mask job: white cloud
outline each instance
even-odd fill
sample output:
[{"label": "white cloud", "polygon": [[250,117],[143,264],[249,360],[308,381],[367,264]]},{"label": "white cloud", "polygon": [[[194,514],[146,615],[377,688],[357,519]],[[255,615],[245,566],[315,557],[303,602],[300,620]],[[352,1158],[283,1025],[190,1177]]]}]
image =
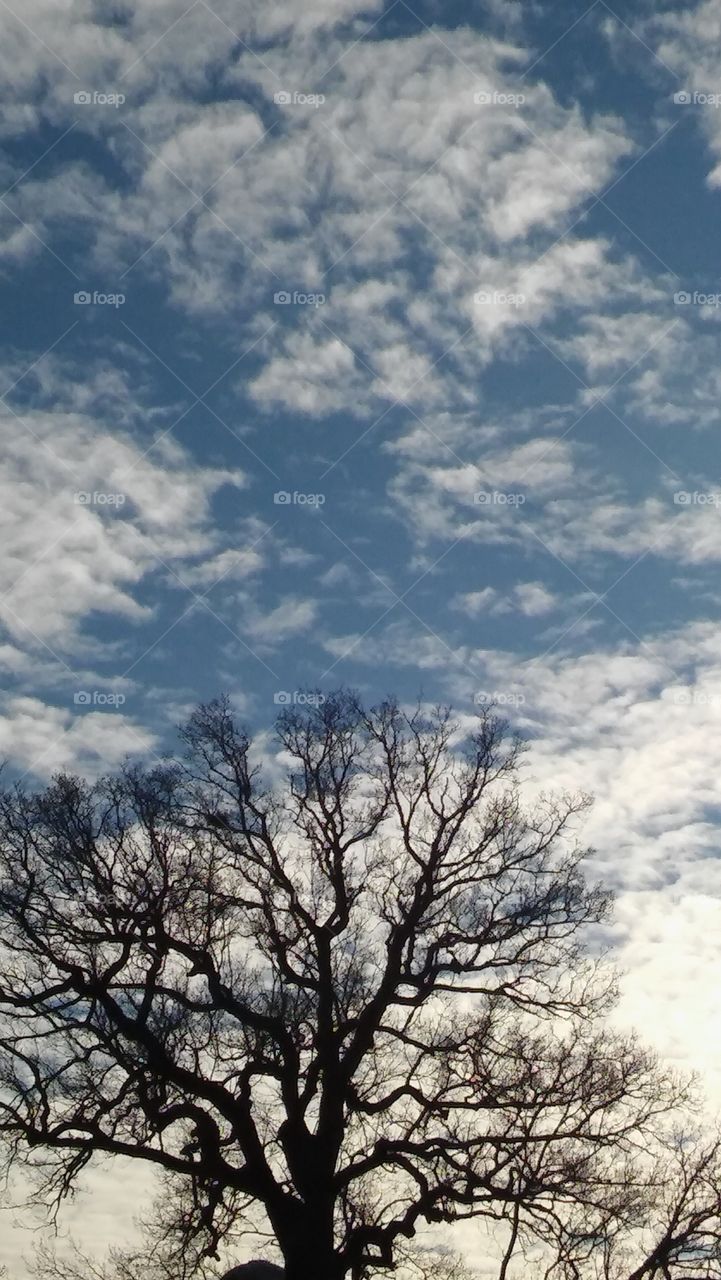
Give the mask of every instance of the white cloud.
[{"label": "white cloud", "polygon": [[[124,710],[80,712],[77,707],[65,709],[49,705],[35,697],[19,696],[4,699],[0,707],[0,757],[8,760],[18,769],[36,777],[47,778],[59,770],[76,771],[91,777],[117,768],[128,755],[141,756],[151,751],[156,741],[155,735],[135,716]],[[104,697],[109,691],[99,690]]]},{"label": "white cloud", "polygon": [[129,437],[110,433],[93,420],[77,415],[30,411],[22,415],[0,414],[3,461],[0,471],[0,520],[4,551],[0,566],[0,617],[14,639],[33,648],[36,639],[63,649],[76,639],[80,623],[94,612],[117,614],[136,621],[148,616],[148,607],[139,602],[134,591],[146,575],[205,556],[216,547],[220,534],[212,528],[210,500],[220,485],[244,483],[240,472],[199,467],[167,437],[151,452],[144,453]]},{"label": "white cloud", "polygon": [[351,351],[339,338],[330,338],[325,334],[315,338],[309,333],[292,333],[287,339],[281,353],[271,358],[263,370],[250,384],[250,390],[257,401],[267,406],[284,406],[308,415],[329,413],[337,409],[352,406],[354,392],[359,393],[364,381]]},{"label": "white cloud", "polygon": [[[680,115],[692,113],[708,139],[712,152],[717,158],[721,156],[721,113],[716,105],[700,103],[697,107],[687,104],[677,104],[671,101],[674,91],[682,90],[715,96],[720,92],[717,50],[721,34],[721,0],[703,0],[699,4],[681,7],[660,12],[647,19],[642,28],[644,37],[659,56],[678,78],[669,93],[667,114],[672,119],[678,120]],[[721,186],[721,162],[717,162],[708,175],[708,182],[711,187]]]},{"label": "white cloud", "polygon": [[544,587],[543,583],[535,582],[520,583],[514,588],[513,597],[520,612],[529,617],[539,617],[551,612],[556,604],[556,597]]},{"label": "white cloud", "polygon": [[487,615],[496,616],[515,611],[529,617],[540,617],[552,611],[557,606],[557,597],[540,582],[523,582],[515,585],[510,593],[501,592],[491,587],[459,594],[451,600],[451,607],[474,619]]},{"label": "white cloud", "polygon": [[[706,1033],[718,1013],[718,986],[713,958],[721,923],[721,877],[716,819],[721,756],[721,640],[716,622],[698,622],[637,644],[523,659],[513,652],[449,645],[407,621],[397,621],[368,635],[354,650],[354,659],[373,669],[391,669],[432,670],[441,679],[463,722],[471,726],[473,699],[480,689],[494,691],[502,714],[509,715],[530,740],[522,778],[527,799],[543,791],[592,791],[596,801],[582,836],[594,847],[590,870],[617,889],[616,959],[626,973],[618,1019],[636,1024],[644,1036],[681,1065],[701,1070],[709,1086],[721,1097],[721,1059],[715,1038]],[[335,656],[350,645],[352,636],[327,639],[325,647]]]},{"label": "white cloud", "polygon": [[587,377],[593,379],[616,370],[620,373],[648,354],[652,355],[653,365],[663,367],[674,357],[682,340],[685,327],[681,312],[672,306],[672,286],[665,292],[658,290],[657,301],[665,304],[665,316],[648,310],[628,310],[607,314],[599,313],[585,317],[580,330],[557,344],[559,351],[565,359],[576,359],[582,363]]},{"label": "white cloud", "polygon": [[[356,28],[329,40],[326,28],[362,9],[328,0],[309,9],[288,4],[270,25],[259,20],[255,33],[279,37],[259,58],[248,49],[231,60],[232,36],[199,8],[153,45],[182,10],[163,4],[151,15],[132,10],[123,28],[96,27],[71,5],[66,24],[50,23],[47,42],[71,63],[73,23],[88,82],[109,86],[116,71],[148,50],[128,76],[123,110],[74,106],[60,63],[49,78],[48,112],[65,113],[110,146],[125,175],[121,191],[83,164],[60,165],[52,176],[40,166],[13,190],[11,206],[47,239],[58,225],[90,238],[89,250],[103,269],[123,265],[160,276],[174,301],[188,311],[212,313],[257,338],[278,314],[271,297],[282,289],[326,292],[323,316],[335,336],[317,327],[311,335],[298,307],[258,349],[266,364],[251,386],[258,401],[320,416],[405,397],[424,406],[474,403],[479,368],[527,324],[650,290],[632,261],[615,261],[605,239],[562,235],[590,191],[600,190],[634,148],[615,116],[590,116],[557,101],[548,87],[517,75],[526,51],[464,29],[355,43]],[[320,108],[272,103],[278,88],[310,93],[321,84],[326,100]],[[476,103],[473,94],[515,91],[527,98],[517,112]],[[522,291],[523,306],[473,304],[475,291]],[[217,15],[242,32],[250,10],[227,14],[221,6]],[[218,103],[203,101],[211,68],[221,86]],[[265,100],[263,106],[238,99],[252,81]],[[293,25],[309,37],[287,43],[278,36]],[[47,52],[35,54],[47,77]]]},{"label": "white cloud", "polygon": [[[129,100],[142,101],[151,90],[161,90],[169,98],[207,91],[241,39],[248,45],[269,40],[293,40],[345,25],[358,34],[378,16],[382,0],[330,0],[281,0],[271,6],[258,7],[252,0],[213,0],[212,4],[187,5],[186,0],[157,0],[151,6],[132,0],[123,8],[122,21],[107,23],[81,0],[26,0],[16,19],[8,8],[5,18],[0,66],[9,104],[2,123],[7,132],[33,127],[42,111],[55,119],[66,117],[74,109],[73,96],[78,90],[125,91]],[[90,129],[103,123],[86,111],[83,126]]]},{"label": "white cloud", "polygon": [[187,567],[182,570],[182,580],[190,585],[200,587],[210,587],[220,582],[230,583],[245,579],[257,573],[264,567],[266,560],[263,548],[252,545],[253,541],[260,542],[261,535],[257,535],[253,529],[248,538],[249,545],[230,547],[204,560],[198,564]]},{"label": "white cloud", "polygon": [[267,613],[253,612],[243,618],[243,628],[256,642],[272,647],[292,637],[307,632],[314,622],[318,612],[318,603],[315,599],[287,596],[278,605]]},{"label": "white cloud", "polygon": [[499,601],[497,591],[490,586],[479,590],[458,594],[451,602],[451,607],[464,613],[470,617],[476,619],[482,616],[487,612],[492,613],[508,607],[504,600]]}]

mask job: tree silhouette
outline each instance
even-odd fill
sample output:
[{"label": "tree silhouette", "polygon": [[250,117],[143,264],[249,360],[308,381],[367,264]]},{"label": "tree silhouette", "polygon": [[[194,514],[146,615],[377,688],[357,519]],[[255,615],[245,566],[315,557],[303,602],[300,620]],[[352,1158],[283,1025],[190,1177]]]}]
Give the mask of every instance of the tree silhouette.
[{"label": "tree silhouette", "polygon": [[[684,1097],[684,1088],[630,1037],[607,1025],[616,986],[603,961],[583,948],[609,917],[610,895],[585,880],[572,829],[587,800],[547,798],[524,810],[518,788],[519,744],[489,712],[463,728],[444,710],[406,714],[392,700],[367,711],[355,696],[342,692],[278,719],[278,736],[286,783],[265,785],[247,737],[222,701],[199,709],[184,732],[185,760],[148,771],[135,767],[93,784],[63,775],[40,795],[12,789],[0,801],[0,904],[4,970],[0,983],[0,1127],[13,1161],[24,1160],[38,1179],[38,1198],[60,1202],[96,1153],[151,1161],[185,1192],[178,1230],[211,1257],[239,1224],[273,1234],[289,1280],[356,1280],[392,1269],[406,1242],[425,1224],[483,1219],[503,1241],[499,1277],[504,1280],[518,1251],[537,1245],[550,1257],[548,1276],[579,1277],[591,1257],[598,1276],[719,1275],[711,1256],[718,1207],[689,1156],[689,1189],[680,1212],[665,1204],[651,1246],[628,1264],[620,1234],[637,1227],[653,1234],[665,1129]],[[660,1261],[637,1269],[655,1246]]]}]

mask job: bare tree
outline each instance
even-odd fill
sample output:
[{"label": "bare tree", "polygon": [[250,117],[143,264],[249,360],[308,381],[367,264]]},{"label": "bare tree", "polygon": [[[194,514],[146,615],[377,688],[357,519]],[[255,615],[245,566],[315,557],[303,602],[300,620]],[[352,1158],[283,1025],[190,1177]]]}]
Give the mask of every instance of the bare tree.
[{"label": "bare tree", "polygon": [[[501,1280],[526,1240],[556,1251],[558,1275],[570,1276],[582,1253],[578,1223],[597,1246],[642,1219],[653,1176],[640,1156],[684,1098],[684,1088],[635,1042],[607,1025],[616,986],[603,961],[584,949],[609,916],[610,895],[586,881],[572,829],[587,800],[547,798],[525,811],[518,788],[519,745],[490,713],[462,733],[447,711],[406,714],[391,700],[369,711],[352,695],[341,693],[280,717],[277,730],[288,781],[270,789],[252,762],[251,744],[222,701],[200,709],[185,730],[186,759],[151,771],[133,767],[94,784],[61,776],[41,795],[13,789],[0,800],[0,910],[4,967],[0,983],[0,1127],[12,1161],[24,1160],[37,1177],[37,1197],[59,1202],[95,1155],[124,1155],[150,1162],[188,1190],[179,1229],[183,1243],[212,1258],[238,1228],[267,1233],[277,1244],[288,1280],[356,1280],[394,1268],[406,1241],[426,1224],[481,1218],[508,1236]],[[697,1171],[690,1177],[689,1202],[702,1193]]]},{"label": "bare tree", "polygon": [[[89,1255],[76,1243],[71,1242],[71,1248],[59,1253],[55,1246],[45,1241],[36,1246],[34,1259],[31,1264],[31,1275],[39,1280],[169,1280],[181,1274],[173,1269],[169,1255],[162,1261],[152,1242],[148,1250],[140,1247],[131,1251],[112,1249],[106,1261],[101,1262]],[[395,1276],[400,1280],[474,1280],[474,1276],[457,1253],[443,1247],[409,1248],[402,1250]],[[284,1269],[264,1259],[238,1265],[221,1274],[215,1267],[209,1272],[204,1264],[194,1275],[219,1277],[219,1280],[284,1280]]]}]

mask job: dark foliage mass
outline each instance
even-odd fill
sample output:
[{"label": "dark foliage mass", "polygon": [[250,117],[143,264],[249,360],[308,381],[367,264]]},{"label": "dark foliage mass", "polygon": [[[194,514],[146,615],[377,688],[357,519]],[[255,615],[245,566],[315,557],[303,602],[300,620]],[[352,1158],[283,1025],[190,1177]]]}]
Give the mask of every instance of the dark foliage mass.
[{"label": "dark foliage mass", "polygon": [[586,949],[609,915],[609,896],[586,879],[572,830],[586,800],[548,798],[524,808],[518,782],[519,745],[490,713],[462,731],[447,712],[405,714],[392,700],[368,711],[349,693],[280,716],[273,776],[281,763],[287,776],[271,787],[251,762],[252,746],[222,701],[198,710],[186,729],[184,760],[148,771],[135,767],[92,784],[64,775],[39,795],[12,789],[0,801],[0,908],[3,960],[0,988],[0,1128],[10,1159],[33,1169],[41,1200],[60,1200],[95,1155],[133,1156],[157,1166],[173,1189],[178,1257],[212,1258],[244,1231],[267,1232],[277,1244],[288,1280],[341,1280],[388,1274],[420,1227],[469,1219],[485,1222],[498,1251],[498,1280],[518,1274],[565,1278],[719,1277],[719,1161],[716,1140],[678,1129],[686,1089],[634,1040],[608,1025],[616,990],[606,966]]}]

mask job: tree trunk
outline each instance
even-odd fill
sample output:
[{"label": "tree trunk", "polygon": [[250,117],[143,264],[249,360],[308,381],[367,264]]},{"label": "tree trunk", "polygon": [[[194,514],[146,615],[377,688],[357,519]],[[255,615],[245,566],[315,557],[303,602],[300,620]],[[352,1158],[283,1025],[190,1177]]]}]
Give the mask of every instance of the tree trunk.
[{"label": "tree trunk", "polygon": [[336,1248],[335,1229],[335,1198],[331,1172],[309,1159],[306,1151],[299,1151],[290,1145],[290,1137],[286,1132],[286,1143],[290,1146],[289,1163],[295,1174],[297,1197],[283,1199],[269,1207],[269,1216],[284,1262],[284,1280],[344,1280],[349,1269],[346,1261],[340,1257]]},{"label": "tree trunk", "polygon": [[299,1249],[285,1258],[285,1271],[284,1280],[345,1280],[346,1271],[344,1265],[335,1254],[323,1254],[309,1241],[305,1249]]},{"label": "tree trunk", "polygon": [[285,1270],[285,1280],[345,1280],[346,1268],[334,1247],[332,1221],[314,1228],[311,1219],[279,1241],[284,1256]]}]

